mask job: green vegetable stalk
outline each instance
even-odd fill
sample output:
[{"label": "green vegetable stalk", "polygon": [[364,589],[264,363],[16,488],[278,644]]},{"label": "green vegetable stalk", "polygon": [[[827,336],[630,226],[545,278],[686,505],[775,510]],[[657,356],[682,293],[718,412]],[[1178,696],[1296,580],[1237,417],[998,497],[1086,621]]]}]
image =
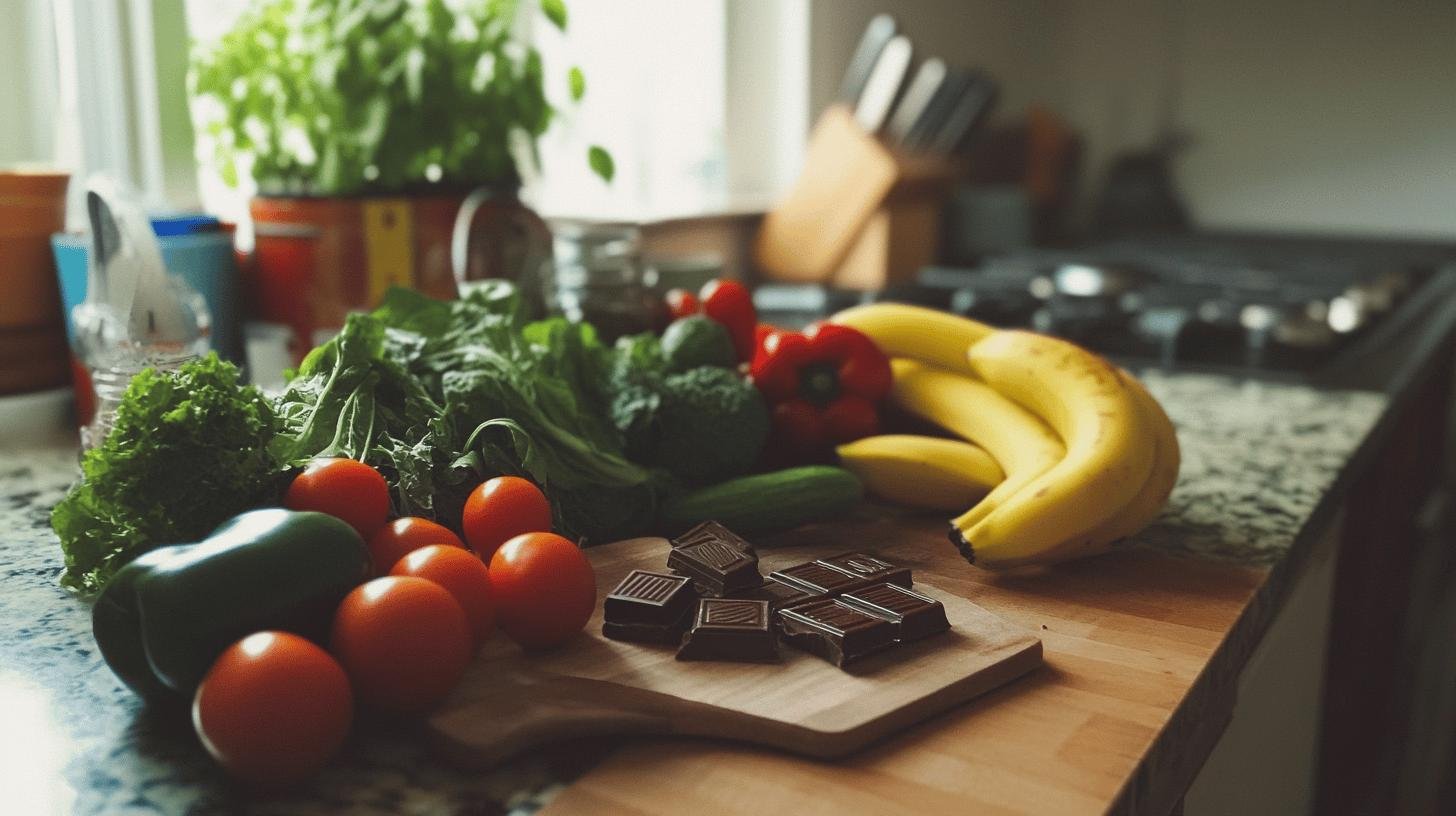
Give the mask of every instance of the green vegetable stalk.
[{"label": "green vegetable stalk", "polygon": [[98,591],[122,564],[159,545],[197,540],[231,516],[275,499],[281,469],[267,449],[279,426],[270,402],[256,389],[239,385],[237,368],[211,354],[170,373],[147,369],[133,378],[117,412],[113,431],[82,459],[83,480],[52,510],[52,523],[65,552],[64,586],[87,593]]}]

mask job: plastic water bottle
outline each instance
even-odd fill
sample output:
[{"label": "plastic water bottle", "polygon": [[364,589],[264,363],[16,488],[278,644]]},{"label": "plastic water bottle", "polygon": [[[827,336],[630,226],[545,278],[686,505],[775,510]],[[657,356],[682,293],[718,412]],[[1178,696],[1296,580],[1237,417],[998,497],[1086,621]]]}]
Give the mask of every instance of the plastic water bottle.
[{"label": "plastic water bottle", "polygon": [[204,298],[183,280],[168,274],[149,220],[135,200],[124,197],[111,179],[100,175],[88,181],[87,206],[92,242],[88,260],[88,280],[85,300],[71,310],[77,356],[89,370],[96,399],[94,419],[80,431],[83,451],[101,444],[112,426],[116,409],[133,376],[146,368],[171,370],[206,353],[210,345],[211,316]]}]

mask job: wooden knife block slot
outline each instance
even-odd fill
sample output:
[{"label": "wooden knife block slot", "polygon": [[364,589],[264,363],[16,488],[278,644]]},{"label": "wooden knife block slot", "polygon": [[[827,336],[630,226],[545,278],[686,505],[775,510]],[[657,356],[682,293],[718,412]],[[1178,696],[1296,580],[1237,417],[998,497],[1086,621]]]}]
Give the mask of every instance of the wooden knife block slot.
[{"label": "wooden knife block slot", "polygon": [[965,170],[960,164],[942,157],[900,152],[861,130],[847,109],[833,106],[820,118],[811,137],[802,173],[786,197],[766,215],[755,245],[755,261],[765,277],[778,281],[828,284],[849,289],[876,290],[892,283],[912,279],[921,267],[935,260],[939,251],[940,215],[954,183]]}]

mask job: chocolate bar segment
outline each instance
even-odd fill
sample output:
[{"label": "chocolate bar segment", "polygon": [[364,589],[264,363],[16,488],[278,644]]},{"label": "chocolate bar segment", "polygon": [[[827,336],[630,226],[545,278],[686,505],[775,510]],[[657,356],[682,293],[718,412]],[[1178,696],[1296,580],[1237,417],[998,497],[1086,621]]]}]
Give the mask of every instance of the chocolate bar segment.
[{"label": "chocolate bar segment", "polygon": [[911,572],[909,568],[894,564],[876,555],[858,552],[849,552],[825,558],[817,559],[816,563],[855,574],[867,582],[884,582],[909,587],[913,584]]},{"label": "chocolate bar segment", "polygon": [[678,660],[713,660],[762,662],[777,660],[776,642],[772,629],[768,602],[759,600],[715,598],[700,599],[692,626],[677,653]]},{"label": "chocolate bar segment", "polygon": [[697,596],[689,579],[681,576],[642,570],[632,570],[604,600],[603,634],[608,638],[627,641],[675,644],[680,641]]},{"label": "chocolate bar segment", "polygon": [[833,595],[845,590],[861,585],[863,581],[861,577],[854,573],[834,566],[817,562],[808,562],[773,572],[769,577],[775,581],[793,586],[813,595]]},{"label": "chocolate bar segment", "polygon": [[894,626],[889,621],[834,599],[828,599],[779,610],[777,614],[781,631],[789,644],[819,656],[841,667],[848,665],[894,644]]},{"label": "chocolate bar segment", "polygon": [[909,642],[947,631],[950,627],[943,604],[939,601],[915,591],[891,583],[881,583],[846,593],[841,596],[840,602],[889,621],[894,627],[896,641]]},{"label": "chocolate bar segment", "polygon": [[691,579],[700,595],[707,597],[720,597],[756,587],[763,582],[758,569],[757,558],[721,541],[711,540],[687,546],[672,548],[667,563],[670,569]]},{"label": "chocolate bar segment", "polygon": [[675,548],[691,546],[711,542],[718,542],[726,544],[757,559],[756,551],[750,543],[719,522],[710,520],[700,523],[681,535],[670,540],[671,546]]},{"label": "chocolate bar segment", "polygon": [[824,595],[810,592],[798,586],[780,582],[771,578],[764,581],[761,586],[738,593],[735,597],[765,601],[769,603],[771,612],[788,606],[813,600],[823,599]]}]

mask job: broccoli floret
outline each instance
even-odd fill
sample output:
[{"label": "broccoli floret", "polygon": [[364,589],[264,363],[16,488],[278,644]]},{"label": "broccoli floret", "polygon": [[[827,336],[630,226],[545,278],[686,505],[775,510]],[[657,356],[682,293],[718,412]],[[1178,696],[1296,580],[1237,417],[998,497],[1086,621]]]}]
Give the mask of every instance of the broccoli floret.
[{"label": "broccoli floret", "polygon": [[768,410],[759,392],[731,370],[713,367],[700,367],[662,378],[660,401],[652,427],[652,439],[642,446],[644,462],[665,468],[685,482],[692,484],[712,483],[743,474],[757,461],[769,432]]}]

